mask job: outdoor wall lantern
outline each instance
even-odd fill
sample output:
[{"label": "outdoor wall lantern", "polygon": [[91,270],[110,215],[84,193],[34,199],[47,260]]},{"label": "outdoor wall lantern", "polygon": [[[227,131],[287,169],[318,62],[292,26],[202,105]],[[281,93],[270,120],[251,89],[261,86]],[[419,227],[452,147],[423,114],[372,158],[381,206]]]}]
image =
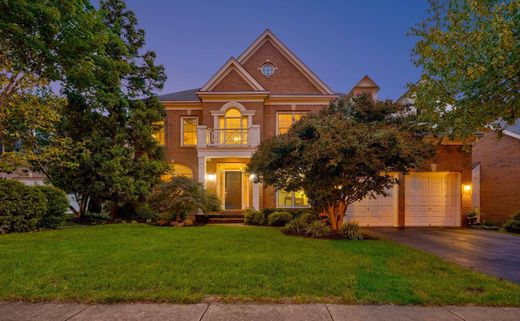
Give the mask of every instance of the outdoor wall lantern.
[{"label": "outdoor wall lantern", "polygon": [[467,194],[471,192],[471,184],[464,184],[462,185],[463,189],[463,191],[466,195]]},{"label": "outdoor wall lantern", "polygon": [[216,180],[216,174],[207,174],[206,176],[206,180],[211,182],[215,182]]}]

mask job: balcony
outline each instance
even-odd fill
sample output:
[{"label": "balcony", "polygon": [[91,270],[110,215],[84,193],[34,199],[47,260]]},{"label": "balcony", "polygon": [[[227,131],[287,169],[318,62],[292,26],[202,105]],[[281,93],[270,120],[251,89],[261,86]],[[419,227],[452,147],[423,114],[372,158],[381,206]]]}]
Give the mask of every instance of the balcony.
[{"label": "balcony", "polygon": [[199,125],[197,128],[197,148],[254,148],[258,146],[260,142],[260,125],[253,125],[246,129],[220,129],[208,128],[204,125]]}]

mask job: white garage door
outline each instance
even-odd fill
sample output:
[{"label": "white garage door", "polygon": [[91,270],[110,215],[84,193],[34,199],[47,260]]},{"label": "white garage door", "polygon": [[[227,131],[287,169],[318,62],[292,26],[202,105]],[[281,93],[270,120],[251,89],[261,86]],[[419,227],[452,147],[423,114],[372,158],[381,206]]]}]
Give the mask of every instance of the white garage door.
[{"label": "white garage door", "polygon": [[397,222],[397,192],[398,188],[396,184],[394,187],[388,190],[388,197],[379,196],[375,199],[366,198],[347,207],[346,220],[351,222],[353,221],[357,222],[360,226],[396,226]]},{"label": "white garage door", "polygon": [[460,226],[460,181],[458,173],[449,173],[418,173],[405,176],[405,226]]}]

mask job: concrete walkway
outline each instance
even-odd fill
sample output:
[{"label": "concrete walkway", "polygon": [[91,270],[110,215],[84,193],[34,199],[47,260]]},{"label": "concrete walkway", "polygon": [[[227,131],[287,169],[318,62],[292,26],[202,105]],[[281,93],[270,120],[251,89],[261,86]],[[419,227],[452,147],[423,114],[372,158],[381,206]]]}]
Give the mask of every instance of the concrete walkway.
[{"label": "concrete walkway", "polygon": [[463,228],[408,228],[404,229],[390,228],[368,228],[363,231],[370,237],[391,240],[424,251],[429,252],[469,268],[515,282],[520,284],[520,237],[509,234]]},{"label": "concrete walkway", "polygon": [[0,321],[85,321],[89,320],[102,321],[143,321],[158,320],[187,321],[234,321],[243,320],[280,321],[284,320],[291,321],[301,320],[308,321],[444,321],[520,321],[520,308],[501,308],[468,306],[464,307],[428,307],[406,306],[356,306],[325,304],[312,304],[298,305],[280,304],[276,305],[270,304],[261,305],[249,304],[204,304],[184,305],[162,304],[125,304],[101,305],[14,302],[0,302]]}]

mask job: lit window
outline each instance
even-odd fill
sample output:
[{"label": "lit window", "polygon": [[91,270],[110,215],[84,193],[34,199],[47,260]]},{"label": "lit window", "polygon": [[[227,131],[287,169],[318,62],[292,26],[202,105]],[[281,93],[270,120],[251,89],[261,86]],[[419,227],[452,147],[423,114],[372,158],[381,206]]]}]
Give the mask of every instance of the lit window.
[{"label": "lit window", "polygon": [[266,63],[261,66],[261,71],[264,76],[269,77],[273,75],[275,70],[275,67],[270,63]]},{"label": "lit window", "polygon": [[153,123],[155,130],[152,136],[160,145],[164,145],[165,143],[165,138],[164,121],[162,121]]},{"label": "lit window", "polygon": [[242,116],[241,111],[235,108],[230,108],[225,113],[224,117],[219,117],[220,142],[224,144],[247,144],[247,133],[248,119],[246,116]]},{"label": "lit window", "polygon": [[278,113],[278,119],[277,134],[285,134],[291,128],[292,124],[293,124],[298,121],[302,119],[301,118],[307,114],[307,112],[284,112],[282,113]]},{"label": "lit window", "polygon": [[195,117],[182,117],[182,145],[185,146],[192,146],[197,145],[197,131],[198,119]]},{"label": "lit window", "polygon": [[309,207],[309,203],[307,197],[303,191],[289,192],[282,190],[277,191],[277,207],[284,208],[292,208],[305,207]]},{"label": "lit window", "polygon": [[177,164],[171,164],[170,167],[169,171],[165,174],[161,176],[161,180],[166,182],[171,180],[174,176],[184,176],[189,178],[193,178],[193,174],[192,170],[188,166]]}]

